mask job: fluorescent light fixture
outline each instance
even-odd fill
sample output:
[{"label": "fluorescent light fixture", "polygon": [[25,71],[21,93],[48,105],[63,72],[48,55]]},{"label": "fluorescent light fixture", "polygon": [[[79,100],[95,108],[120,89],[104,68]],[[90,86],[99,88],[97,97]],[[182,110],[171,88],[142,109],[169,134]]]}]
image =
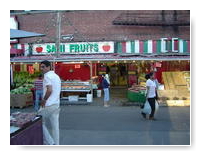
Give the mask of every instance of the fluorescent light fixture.
[{"label": "fluorescent light fixture", "polygon": [[63,64],[76,64],[85,63],[82,61],[78,62],[63,62]]}]

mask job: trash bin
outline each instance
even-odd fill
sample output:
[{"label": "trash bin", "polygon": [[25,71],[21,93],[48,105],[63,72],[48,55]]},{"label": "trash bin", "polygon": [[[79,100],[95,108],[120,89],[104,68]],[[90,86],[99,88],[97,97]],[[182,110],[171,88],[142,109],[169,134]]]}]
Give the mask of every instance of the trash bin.
[{"label": "trash bin", "polygon": [[97,97],[101,97],[101,90],[97,90]]},{"label": "trash bin", "polygon": [[87,94],[87,102],[92,102],[92,94]]}]

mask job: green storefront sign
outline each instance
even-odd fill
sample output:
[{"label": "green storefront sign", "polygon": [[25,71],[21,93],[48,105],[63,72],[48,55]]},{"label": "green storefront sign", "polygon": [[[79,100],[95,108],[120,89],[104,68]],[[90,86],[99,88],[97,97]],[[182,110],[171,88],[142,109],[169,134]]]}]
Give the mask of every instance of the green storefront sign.
[{"label": "green storefront sign", "polygon": [[[69,47],[69,51],[70,53],[79,52],[98,52],[99,50],[98,44],[70,44]],[[52,53],[57,51],[56,48],[56,46],[54,45],[46,45],[46,49],[47,53]],[[60,52],[66,52],[66,50],[65,45],[60,45]]]},{"label": "green storefront sign", "polygon": [[98,52],[99,50],[98,44],[71,44],[69,45],[70,53],[75,52]]}]

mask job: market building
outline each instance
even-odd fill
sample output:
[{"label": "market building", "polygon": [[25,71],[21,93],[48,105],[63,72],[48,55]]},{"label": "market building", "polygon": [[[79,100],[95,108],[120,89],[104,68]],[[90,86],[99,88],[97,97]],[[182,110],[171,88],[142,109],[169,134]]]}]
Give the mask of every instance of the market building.
[{"label": "market building", "polygon": [[[11,51],[10,56],[11,67],[14,73],[21,72],[28,72],[32,74],[39,71],[39,65],[42,60],[50,60],[53,64],[53,68],[63,81],[62,86],[63,93],[61,97],[64,99],[70,99],[70,97],[79,96],[71,100],[77,100],[86,99],[90,102],[89,96],[93,99],[95,90],[99,89],[99,75],[106,73],[110,75],[111,88],[124,88],[128,90],[127,96],[130,101],[141,101],[140,95],[143,93],[145,82],[144,75],[154,70],[160,86],[160,95],[164,101],[169,100],[190,100],[190,12],[187,10],[166,10],[168,11],[158,10],[139,11],[131,10],[104,10],[95,11],[91,10],[88,11],[12,11],[10,16],[12,28],[30,31],[45,34],[45,37],[38,37],[10,40]],[[172,104],[184,105],[191,104],[179,101]]]}]

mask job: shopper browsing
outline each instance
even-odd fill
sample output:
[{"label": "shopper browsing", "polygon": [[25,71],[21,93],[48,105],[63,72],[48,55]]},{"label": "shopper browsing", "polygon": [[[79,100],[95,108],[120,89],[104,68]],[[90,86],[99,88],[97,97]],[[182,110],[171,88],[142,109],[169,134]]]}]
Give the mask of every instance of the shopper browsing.
[{"label": "shopper browsing", "polygon": [[42,74],[40,74],[37,79],[36,79],[34,83],[35,95],[35,101],[34,108],[37,112],[39,109],[39,102],[41,98],[42,100],[43,94],[43,81]]},{"label": "shopper browsing", "polygon": [[109,86],[110,86],[105,77],[105,74],[102,75],[103,80],[102,81],[102,85],[104,92],[104,107],[108,107],[109,105],[108,104],[109,98],[110,100],[109,90]]},{"label": "shopper browsing", "polygon": [[[42,106],[39,111],[39,114],[41,114],[43,119],[43,128],[44,140],[44,144],[49,145],[59,145],[59,123],[60,101],[61,81],[58,75],[53,71],[51,71],[51,63],[48,61],[42,61],[41,64],[41,71],[42,71],[44,75],[43,86],[43,98],[41,102],[41,106]],[[49,132],[49,130],[50,128],[46,126],[46,122],[49,121],[52,129],[52,136]]]}]

